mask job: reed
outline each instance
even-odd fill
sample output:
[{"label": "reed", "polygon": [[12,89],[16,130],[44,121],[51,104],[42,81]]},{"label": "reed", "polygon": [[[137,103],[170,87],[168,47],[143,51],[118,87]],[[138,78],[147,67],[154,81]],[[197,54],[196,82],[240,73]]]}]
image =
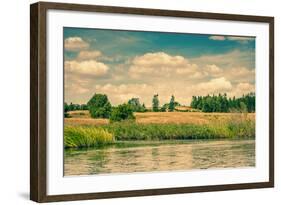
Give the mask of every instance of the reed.
[{"label": "reed", "polygon": [[64,129],[64,147],[67,148],[71,148],[92,147],[98,147],[110,144],[114,142],[114,139],[113,134],[109,133],[106,129],[95,127],[75,126],[66,126]]},{"label": "reed", "polygon": [[64,132],[64,145],[66,148],[81,147],[98,147],[111,144],[118,141],[149,141],[172,140],[189,140],[220,139],[255,139],[255,121],[249,119],[242,116],[226,120],[218,120],[208,124],[177,124],[173,123],[159,124],[147,124],[137,123],[133,121],[124,121],[100,125],[66,126]]},{"label": "reed", "polygon": [[230,121],[232,120],[221,123],[209,124],[198,125],[192,124],[142,124],[130,122],[119,122],[106,125],[101,125],[102,128],[108,130],[108,132],[113,134],[116,140],[175,140],[198,139],[244,139],[255,138],[255,122],[250,120],[242,121]]}]

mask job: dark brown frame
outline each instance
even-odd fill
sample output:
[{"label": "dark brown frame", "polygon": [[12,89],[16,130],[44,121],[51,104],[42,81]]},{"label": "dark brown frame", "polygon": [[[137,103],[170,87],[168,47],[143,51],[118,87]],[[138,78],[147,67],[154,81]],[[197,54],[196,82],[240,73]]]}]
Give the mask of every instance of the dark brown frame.
[{"label": "dark brown frame", "polygon": [[[212,13],[194,12],[167,10],[116,7],[89,5],[57,3],[38,2],[30,6],[30,199],[37,202],[51,202],[56,201],[79,200],[108,198],[141,196],[185,193],[245,189],[274,187],[274,17],[240,15]],[[166,188],[143,190],[119,191],[98,193],[94,193],[61,195],[47,195],[46,191],[47,185],[46,180],[47,170],[46,159],[46,134],[47,130],[46,125],[46,116],[47,112],[46,107],[46,72],[46,13],[48,9],[66,10],[73,11],[98,12],[145,15],[191,18],[227,20],[238,21],[261,22],[269,24],[269,93],[269,129],[269,181],[265,182],[247,183],[220,185],[189,187]]]}]

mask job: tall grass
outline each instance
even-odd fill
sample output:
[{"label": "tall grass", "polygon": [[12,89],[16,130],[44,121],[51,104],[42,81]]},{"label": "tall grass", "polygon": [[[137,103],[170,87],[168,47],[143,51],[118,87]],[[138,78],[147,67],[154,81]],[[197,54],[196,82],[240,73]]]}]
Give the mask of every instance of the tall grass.
[{"label": "tall grass", "polygon": [[232,121],[221,123],[200,125],[188,124],[141,124],[129,122],[114,123],[107,125],[100,126],[107,130],[113,134],[116,140],[174,140],[197,139],[246,139],[255,137],[255,122],[248,120],[240,122]]},{"label": "tall grass", "polygon": [[227,126],[230,131],[238,138],[251,138],[255,137],[255,121],[248,118],[248,114],[247,113],[243,113],[238,116],[234,117],[233,117],[227,121]]},{"label": "tall grass", "polygon": [[65,148],[92,147],[96,147],[105,145],[110,144],[114,142],[114,139],[113,134],[109,133],[106,129],[95,127],[88,127],[76,126],[70,127],[72,126],[66,126],[64,129],[64,146]]},{"label": "tall grass", "polygon": [[132,121],[125,121],[112,123],[103,125],[89,126],[66,126],[64,132],[64,145],[66,148],[71,147],[93,147],[101,146],[113,143],[115,140],[119,141],[142,140],[177,140],[200,139],[251,139],[255,138],[255,121],[248,118],[243,115],[227,120],[216,120],[212,123],[206,124],[146,124],[136,123]]}]

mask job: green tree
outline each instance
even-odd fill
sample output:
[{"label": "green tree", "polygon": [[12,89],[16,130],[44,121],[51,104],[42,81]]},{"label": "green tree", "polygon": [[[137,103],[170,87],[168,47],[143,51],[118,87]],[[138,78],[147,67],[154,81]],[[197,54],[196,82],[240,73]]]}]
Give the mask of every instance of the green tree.
[{"label": "green tree", "polygon": [[142,107],[142,112],[146,112],[147,110],[145,104],[143,102]]},{"label": "green tree", "polygon": [[107,95],[103,94],[94,94],[94,96],[88,101],[87,106],[90,112],[92,118],[109,118],[111,110],[111,105],[108,99]]},{"label": "green tree", "polygon": [[221,111],[224,112],[228,112],[229,108],[229,104],[227,98],[227,94],[225,93],[222,98],[221,107]]},{"label": "green tree", "polygon": [[68,111],[71,111],[69,110],[69,106],[65,101],[64,104],[64,117],[67,118],[69,117]]},{"label": "green tree", "polygon": [[192,108],[200,109],[204,112],[246,112],[255,112],[255,93],[250,93],[239,98],[236,98],[235,96],[231,98],[227,98],[227,93],[223,94],[223,95],[219,93],[217,97],[216,95],[210,96],[211,95],[203,96],[193,96],[192,99],[191,104],[190,104]]},{"label": "green tree", "polygon": [[128,101],[128,105],[132,107],[130,108],[134,111],[132,112],[145,112],[146,109],[144,103],[142,106],[139,99],[140,98],[132,98]]},{"label": "green tree", "polygon": [[118,105],[118,106],[113,108],[111,113],[110,116],[110,122],[112,122],[121,121],[129,119],[135,119],[135,116],[133,114],[133,110],[132,110],[130,105],[126,104],[121,104],[123,105]]},{"label": "green tree", "polygon": [[196,109],[198,105],[198,103],[197,96],[192,96],[192,100],[190,105],[191,107]]},{"label": "green tree", "polygon": [[81,106],[81,110],[88,110],[88,106],[86,104],[82,104]]},{"label": "green tree", "polygon": [[247,106],[244,102],[240,102],[240,109],[242,113],[247,113],[248,112],[247,107]]},{"label": "green tree", "polygon": [[174,95],[172,95],[170,100],[168,110],[169,108],[169,112],[173,112],[175,109],[175,99]]},{"label": "green tree", "polygon": [[212,112],[213,108],[212,107],[212,99],[209,95],[204,97],[203,98],[202,105],[203,103],[202,110],[204,112]]},{"label": "green tree", "polygon": [[64,104],[64,113],[67,113],[69,111],[69,107],[67,103],[65,101]]},{"label": "green tree", "polygon": [[202,109],[203,105],[203,97],[202,96],[198,96],[198,100],[197,109]]},{"label": "green tree", "polygon": [[71,102],[69,105],[69,111],[73,111],[74,109],[74,104]]},{"label": "green tree", "polygon": [[158,94],[157,94],[153,96],[152,103],[152,109],[154,112],[158,112],[159,110],[159,103]]}]

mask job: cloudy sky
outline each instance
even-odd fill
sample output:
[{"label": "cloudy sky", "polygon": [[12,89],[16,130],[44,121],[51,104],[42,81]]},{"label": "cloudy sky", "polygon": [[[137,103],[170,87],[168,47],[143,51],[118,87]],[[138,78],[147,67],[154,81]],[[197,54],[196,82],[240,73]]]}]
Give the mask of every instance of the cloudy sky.
[{"label": "cloudy sky", "polygon": [[255,91],[255,38],[243,37],[169,33],[151,32],[118,31],[94,29],[64,28],[64,44],[65,96],[65,102],[70,103],[87,103],[94,93],[100,93],[107,94],[111,103],[115,105],[123,103],[136,96],[150,108],[153,94],[159,94],[160,105],[168,102],[173,94],[178,102],[185,105],[189,105],[193,95],[201,95],[225,93],[229,96],[238,96]]}]

